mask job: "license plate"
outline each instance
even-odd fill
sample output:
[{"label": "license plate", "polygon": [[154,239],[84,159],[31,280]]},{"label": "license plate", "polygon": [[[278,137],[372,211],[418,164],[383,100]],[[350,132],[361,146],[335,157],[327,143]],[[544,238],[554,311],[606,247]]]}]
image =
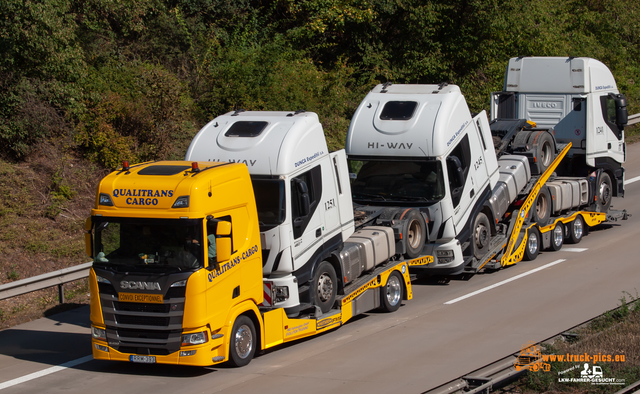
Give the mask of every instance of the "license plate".
[{"label": "license plate", "polygon": [[125,293],[119,293],[118,298],[120,302],[126,302],[149,303],[163,303],[163,295],[159,294],[147,294]]},{"label": "license plate", "polygon": [[136,363],[156,363],[156,358],[157,357],[153,356],[130,355],[130,361]]}]

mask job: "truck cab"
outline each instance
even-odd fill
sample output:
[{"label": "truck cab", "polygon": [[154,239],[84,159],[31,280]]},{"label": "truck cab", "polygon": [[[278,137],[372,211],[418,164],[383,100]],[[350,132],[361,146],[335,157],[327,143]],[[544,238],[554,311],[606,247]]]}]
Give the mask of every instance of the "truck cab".
[{"label": "truck cab", "polygon": [[613,75],[606,65],[594,59],[578,57],[518,57],[510,59],[505,74],[503,91],[491,93],[491,120],[510,119],[525,119],[535,122],[539,128],[549,128],[559,145],[573,143],[567,158],[558,169],[558,174],[566,176],[585,176],[595,169],[602,169],[604,173],[600,188],[610,188],[602,191],[602,195],[624,196],[624,170],[625,152],[624,127],[627,122],[626,99],[619,92]]},{"label": "truck cab", "polygon": [[106,176],[99,185],[94,208],[85,226],[87,252],[94,259],[90,275],[92,342],[94,358],[99,359],[151,363],[164,363],[194,365],[210,365],[213,360],[226,360],[231,327],[241,311],[257,321],[259,313],[255,305],[263,302],[262,263],[257,215],[250,177],[244,165],[227,163],[164,161],[130,166],[125,162],[122,168]]},{"label": "truck cab", "polygon": [[185,157],[189,161],[232,162],[246,164],[251,176],[257,205],[263,259],[262,263],[264,280],[274,283],[279,295],[268,306],[285,308],[288,315],[294,316],[307,304],[323,304],[323,313],[332,307],[323,292],[329,290],[335,294],[337,284],[335,278],[331,281],[327,280],[323,290],[321,283],[324,277],[317,270],[324,261],[330,262],[340,279],[340,264],[332,256],[342,248],[343,242],[354,232],[353,209],[349,190],[345,151],[329,152],[322,127],[316,114],[305,112],[234,111],[217,117],[205,126],[194,138]]},{"label": "truck cab", "polygon": [[415,209],[423,216],[427,229],[423,234],[418,252],[406,256],[433,255],[436,261],[428,267],[430,273],[457,274],[463,270],[465,263],[463,253],[469,254],[474,248],[471,235],[475,219],[481,211],[488,209],[486,204],[498,179],[498,166],[486,113],[472,116],[458,85],[399,85],[385,84],[377,86],[364,98],[353,117],[348,132],[345,146],[348,157],[352,196],[356,210],[373,211],[377,207],[404,211]]}]

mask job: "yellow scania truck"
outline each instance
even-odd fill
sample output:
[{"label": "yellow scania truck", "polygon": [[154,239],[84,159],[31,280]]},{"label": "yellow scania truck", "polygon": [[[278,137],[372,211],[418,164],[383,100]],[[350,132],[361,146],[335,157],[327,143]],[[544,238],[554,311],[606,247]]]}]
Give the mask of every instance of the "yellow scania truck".
[{"label": "yellow scania truck", "polygon": [[[298,299],[297,279],[278,281],[278,275],[265,275],[265,239],[260,230],[269,214],[275,214],[281,226],[294,226],[290,205],[295,203],[300,217],[314,209],[309,206],[308,186],[295,175],[322,160],[330,161],[336,173],[325,173],[322,177],[344,193],[349,190],[348,176],[336,177],[338,169],[346,171],[345,152],[329,154],[323,146],[317,156],[306,160],[294,156],[307,154],[293,148],[291,158],[297,201],[290,201],[284,175],[273,180],[278,198],[274,204],[265,201],[265,192],[256,194],[247,165],[240,163],[196,161],[165,161],[123,166],[105,177],[99,184],[94,207],[85,225],[87,252],[94,261],[90,275],[92,350],[95,359],[204,366],[227,362],[234,366],[247,365],[257,351],[339,327],[355,315],[378,308],[390,312],[397,310],[403,299],[412,299],[408,263],[397,257],[393,230],[380,225],[356,231],[340,231],[331,238],[341,244],[339,250],[316,261],[310,258],[309,281],[305,283],[317,302],[297,303],[295,308],[286,307],[289,298]],[[342,210],[341,218],[353,227],[353,206],[325,205],[326,191],[318,191],[310,200],[318,199],[326,210]]]}]

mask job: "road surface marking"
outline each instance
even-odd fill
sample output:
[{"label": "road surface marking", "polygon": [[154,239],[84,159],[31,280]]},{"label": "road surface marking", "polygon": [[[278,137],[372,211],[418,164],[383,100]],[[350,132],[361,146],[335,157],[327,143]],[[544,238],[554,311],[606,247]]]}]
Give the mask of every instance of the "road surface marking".
[{"label": "road surface marking", "polygon": [[562,251],[571,252],[583,252],[587,250],[588,250],[588,248],[584,248],[568,247],[564,247],[560,250]]},{"label": "road surface marking", "polygon": [[625,180],[624,184],[627,185],[635,182],[640,180],[640,176],[638,176],[627,180]]},{"label": "road surface marking", "polygon": [[36,372],[11,380],[1,383],[0,384],[0,390],[10,387],[44,376],[87,362],[93,359],[93,355],[89,355],[57,366],[52,367]]},{"label": "road surface marking", "polygon": [[515,276],[511,278],[484,288],[473,292],[452,300],[444,303],[446,305],[454,304],[455,303],[484,292],[500,286],[513,281],[534,273],[566,261],[566,259],[560,259],[553,262],[540,267],[521,274]]}]

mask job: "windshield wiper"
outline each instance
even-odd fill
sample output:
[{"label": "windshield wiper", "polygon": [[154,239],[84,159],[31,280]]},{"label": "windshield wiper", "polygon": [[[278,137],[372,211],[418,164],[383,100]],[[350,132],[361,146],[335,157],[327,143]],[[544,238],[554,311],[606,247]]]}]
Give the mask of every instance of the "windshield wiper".
[{"label": "windshield wiper", "polygon": [[359,192],[353,192],[352,194],[353,198],[358,199],[357,195],[358,196],[360,196],[363,198],[368,198],[379,199],[383,201],[387,201],[386,200],[382,195],[378,194],[371,194]]},{"label": "windshield wiper", "polygon": [[419,196],[389,196],[393,198],[392,199],[404,201],[432,201],[425,197]]}]

